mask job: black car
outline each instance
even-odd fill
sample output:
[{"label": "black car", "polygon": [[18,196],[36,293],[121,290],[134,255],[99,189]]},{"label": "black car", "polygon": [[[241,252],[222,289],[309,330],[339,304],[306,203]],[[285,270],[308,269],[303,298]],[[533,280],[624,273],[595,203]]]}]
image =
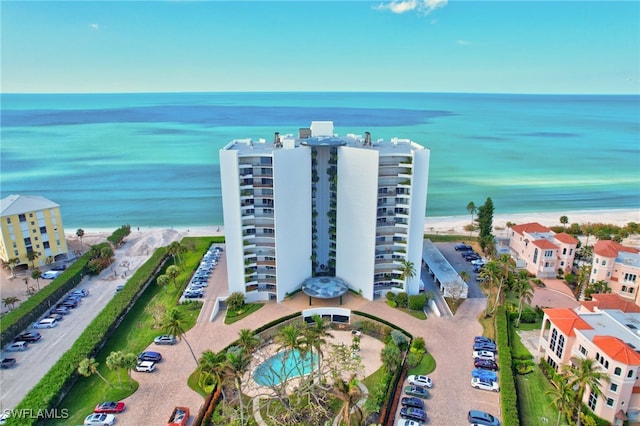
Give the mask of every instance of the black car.
[{"label": "black car", "polygon": [[497,352],[497,348],[495,344],[485,343],[480,342],[482,343],[475,343],[473,346],[473,350],[476,351],[489,351],[495,353]]},{"label": "black car", "polygon": [[33,331],[31,332],[26,332],[19,335],[14,339],[14,342],[23,341],[32,343],[35,342],[39,341],[41,339],[41,335],[39,332]]},{"label": "black car", "polygon": [[16,364],[16,359],[14,358],[3,358],[0,362],[0,368],[6,369],[10,368]]},{"label": "black car", "polygon": [[68,307],[60,306],[50,311],[50,314],[57,314],[66,315],[70,313],[70,309]]},{"label": "black car", "polygon": [[162,359],[162,355],[160,353],[151,351],[147,351],[140,353],[138,356],[138,360],[141,361],[147,361],[158,362]]},{"label": "black car", "polygon": [[459,243],[461,244],[456,244],[454,248],[455,248],[456,251],[471,251],[472,249],[472,247],[471,246],[464,243]]},{"label": "black car", "polygon": [[403,397],[401,400],[401,405],[407,407],[411,407],[418,408],[424,410],[424,403],[422,399],[415,397]]},{"label": "black car", "polygon": [[475,368],[479,368],[496,371],[498,370],[498,365],[493,361],[485,359],[476,358],[474,361],[474,366]]},{"label": "black car", "polygon": [[412,407],[402,407],[400,411],[400,416],[404,419],[409,419],[424,422],[422,421],[426,421],[426,413],[424,410]]},{"label": "black car", "polygon": [[464,256],[464,257],[467,262],[471,262],[471,261],[480,259],[481,257],[477,254],[471,254]]}]

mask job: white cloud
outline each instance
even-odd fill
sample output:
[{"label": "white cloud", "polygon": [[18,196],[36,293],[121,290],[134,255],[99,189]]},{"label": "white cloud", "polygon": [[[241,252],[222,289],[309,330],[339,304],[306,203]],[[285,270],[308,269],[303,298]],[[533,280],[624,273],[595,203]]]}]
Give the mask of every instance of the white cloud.
[{"label": "white cloud", "polygon": [[416,11],[421,13],[427,15],[437,8],[441,8],[447,5],[448,0],[393,0],[388,3],[382,3],[376,7],[380,10],[389,10],[394,13],[399,14],[412,11]]},{"label": "white cloud", "polygon": [[95,31],[99,31],[100,29],[100,25],[96,23],[93,23],[89,25],[90,28]]}]

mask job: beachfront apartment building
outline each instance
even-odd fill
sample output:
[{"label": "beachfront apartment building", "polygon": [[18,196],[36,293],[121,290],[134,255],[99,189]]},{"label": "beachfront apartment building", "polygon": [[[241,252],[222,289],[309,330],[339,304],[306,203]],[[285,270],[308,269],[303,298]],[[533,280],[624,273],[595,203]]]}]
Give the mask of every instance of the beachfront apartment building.
[{"label": "beachfront apartment building", "polygon": [[571,271],[577,246],[579,241],[567,233],[556,233],[536,222],[511,226],[508,240],[511,253],[516,260],[518,267],[522,267],[538,278],[554,278],[560,268],[565,273]]},{"label": "beachfront apartment building", "polygon": [[628,247],[611,240],[600,240],[594,245],[591,272],[589,279],[590,283],[594,283],[598,281],[603,281],[607,282],[612,291],[627,299],[635,301],[635,303],[640,304],[638,297],[638,277],[640,274],[640,250],[632,247]]},{"label": "beachfront apartment building", "polygon": [[421,264],[430,151],[409,139],[373,140],[368,132],[363,135],[349,134],[343,137],[334,134],[333,121],[314,121],[309,128],[300,129],[298,136],[274,134],[274,141],[243,139],[233,140],[220,151],[220,162],[229,292],[242,292],[251,300],[283,300],[285,296],[300,289],[304,280],[313,276],[334,276],[340,278],[352,290],[371,301],[377,291],[399,287],[410,294],[418,294],[420,287],[419,273],[405,282],[401,277],[402,260],[411,261],[418,271]]},{"label": "beachfront apartment building", "polygon": [[32,264],[27,257],[30,252],[36,252],[40,255],[33,261],[36,266],[44,265],[49,261],[55,261],[66,258],[68,250],[59,205],[41,196],[21,195],[11,195],[0,200],[0,258],[3,262],[7,262],[11,259],[17,259],[16,266]]},{"label": "beachfront apartment building", "polygon": [[616,425],[622,425],[627,418],[631,424],[640,421],[640,307],[615,294],[595,294],[592,301],[584,301],[575,310],[567,308],[545,309],[538,348],[545,360],[559,372],[563,365],[570,365],[573,358],[594,358],[601,370],[607,374],[609,381],[601,380],[602,395],[598,395],[589,388],[585,391],[584,403],[598,416]]}]

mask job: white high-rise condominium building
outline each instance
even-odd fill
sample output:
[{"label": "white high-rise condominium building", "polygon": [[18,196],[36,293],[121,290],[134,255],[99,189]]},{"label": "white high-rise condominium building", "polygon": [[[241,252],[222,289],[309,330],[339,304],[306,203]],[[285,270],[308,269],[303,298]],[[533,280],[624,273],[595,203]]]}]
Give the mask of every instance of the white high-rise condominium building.
[{"label": "white high-rise condominium building", "polygon": [[[276,134],[273,141],[243,139],[232,141],[220,151],[220,162],[229,292],[244,292],[249,300],[283,300],[286,295],[300,289],[304,280],[312,276],[324,275],[338,277],[353,290],[368,299],[373,299],[375,292],[393,287],[415,294],[419,292],[430,151],[409,139],[373,140],[367,131],[364,136],[350,134],[344,137],[334,135],[333,122],[313,122],[310,128],[301,129],[298,137]],[[412,262],[416,271],[415,276],[406,281],[400,278],[403,259]]]}]

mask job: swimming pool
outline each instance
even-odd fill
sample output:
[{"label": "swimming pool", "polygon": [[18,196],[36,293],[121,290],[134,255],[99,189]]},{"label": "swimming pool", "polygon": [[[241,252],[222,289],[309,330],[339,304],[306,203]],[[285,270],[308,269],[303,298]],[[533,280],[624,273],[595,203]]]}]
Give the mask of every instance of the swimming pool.
[{"label": "swimming pool", "polygon": [[306,354],[302,355],[298,350],[283,350],[270,357],[259,365],[255,370],[253,374],[253,378],[256,383],[261,386],[272,386],[277,385],[292,378],[307,375],[317,366],[317,356],[314,352],[312,360],[311,354]]}]

